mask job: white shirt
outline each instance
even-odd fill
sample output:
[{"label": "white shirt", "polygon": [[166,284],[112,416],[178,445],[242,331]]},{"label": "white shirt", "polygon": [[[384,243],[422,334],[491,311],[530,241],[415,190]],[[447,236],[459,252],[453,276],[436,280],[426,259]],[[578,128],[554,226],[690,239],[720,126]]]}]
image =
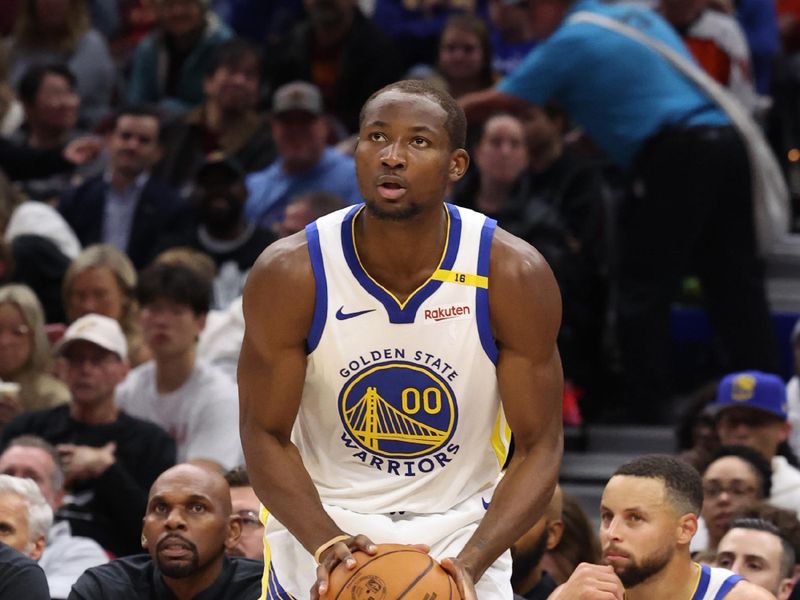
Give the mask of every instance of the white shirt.
[{"label": "white shirt", "polygon": [[50,595],[53,599],[66,599],[69,595],[72,586],[87,569],[109,562],[108,555],[96,541],[86,537],[72,536],[69,522],[61,521],[53,524],[48,533],[46,547],[38,563],[45,573],[49,587]]},{"label": "white shirt", "polygon": [[225,310],[212,310],[207,313],[206,324],[200,334],[197,349],[197,356],[201,358],[224,371],[232,380],[236,382],[236,373],[245,327],[242,302],[242,296],[238,296]]},{"label": "white shirt", "polygon": [[800,514],[800,470],[789,464],[785,457],[781,456],[774,456],[771,461],[772,467],[772,485],[769,503],[782,508],[792,510]]},{"label": "white shirt", "polygon": [[800,456],[800,380],[796,374],[789,381],[786,386],[788,420],[793,426],[788,439],[788,443],[796,455]]},{"label": "white shirt", "polygon": [[53,242],[64,255],[70,259],[75,259],[81,251],[81,243],[61,214],[54,208],[45,203],[36,201],[25,201],[14,210],[6,227],[5,236],[6,241],[10,242],[18,236],[31,234],[46,238]]},{"label": "white shirt", "polygon": [[116,390],[116,400],[119,406],[130,415],[152,421],[166,430],[176,440],[177,458],[179,462],[195,459],[205,459],[215,461],[227,470],[244,462],[239,433],[238,391],[235,383],[224,372],[199,358],[190,376],[178,390],[162,395],[156,389],[155,361],[150,361],[134,368]]}]

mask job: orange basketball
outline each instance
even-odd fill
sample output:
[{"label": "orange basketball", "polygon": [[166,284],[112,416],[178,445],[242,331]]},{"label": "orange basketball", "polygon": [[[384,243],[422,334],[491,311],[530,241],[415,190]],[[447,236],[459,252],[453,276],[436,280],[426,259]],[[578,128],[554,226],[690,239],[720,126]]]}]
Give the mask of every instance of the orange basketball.
[{"label": "orange basketball", "polygon": [[409,546],[394,544],[380,544],[376,555],[372,556],[360,551],[352,552],[357,564],[355,569],[349,570],[342,564],[338,565],[330,575],[328,593],[323,597],[327,600],[401,600],[461,600],[455,581],[449,575],[432,557]]}]

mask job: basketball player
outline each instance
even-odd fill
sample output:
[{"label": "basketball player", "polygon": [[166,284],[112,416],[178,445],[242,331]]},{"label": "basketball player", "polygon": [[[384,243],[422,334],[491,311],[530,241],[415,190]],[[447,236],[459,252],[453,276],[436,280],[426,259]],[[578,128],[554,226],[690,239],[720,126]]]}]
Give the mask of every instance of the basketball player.
[{"label": "basketball player", "polygon": [[608,482],[602,496],[600,511],[600,538],[605,565],[580,564],[568,580],[550,596],[551,600],[774,600],[774,596],[764,589],[749,582],[727,569],[714,568],[692,562],[688,545],[697,530],[697,521],[702,505],[703,493],[700,475],[688,464],[669,456],[650,455],[636,459],[620,467]]},{"label": "basketball player", "polygon": [[[265,597],[326,595],[329,571],[341,562],[355,569],[351,550],[374,552],[374,543],[425,543],[455,577],[464,598],[511,599],[509,546],[540,517],[554,490],[562,451],[561,401],[562,370],[556,344],[561,309],[559,292],[549,267],[533,247],[499,229],[485,216],[443,203],[448,185],[462,177],[468,165],[463,112],[450,96],[423,82],[404,80],[377,91],[364,105],[355,158],[359,185],[366,204],[335,212],[269,247],[255,265],[243,295],[246,330],[239,366],[242,440],[254,489],[269,512],[265,531],[269,545]],[[515,434],[515,453],[501,482],[494,488],[506,456],[509,427]]]}]

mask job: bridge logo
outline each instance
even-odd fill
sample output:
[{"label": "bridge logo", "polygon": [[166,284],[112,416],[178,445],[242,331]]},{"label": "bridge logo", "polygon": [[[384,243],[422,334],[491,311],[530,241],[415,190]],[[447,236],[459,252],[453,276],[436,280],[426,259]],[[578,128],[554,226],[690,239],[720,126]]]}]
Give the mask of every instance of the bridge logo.
[{"label": "bridge logo", "polygon": [[457,422],[457,407],[453,393],[446,381],[435,372],[422,365],[400,361],[392,361],[373,365],[356,374],[344,385],[339,398],[339,413],[346,431],[357,444],[372,454],[388,458],[408,458],[426,456],[443,448],[452,436]]}]

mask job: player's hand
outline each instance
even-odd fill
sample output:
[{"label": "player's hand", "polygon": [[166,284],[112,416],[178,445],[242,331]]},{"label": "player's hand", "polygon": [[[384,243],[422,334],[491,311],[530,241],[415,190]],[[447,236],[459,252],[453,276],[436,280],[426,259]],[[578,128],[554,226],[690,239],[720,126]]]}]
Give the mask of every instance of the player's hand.
[{"label": "player's hand", "polygon": [[328,592],[329,574],[342,562],[347,569],[356,569],[357,563],[351,552],[359,550],[371,555],[377,554],[377,546],[362,533],[339,542],[324,551],[320,556],[320,562],[316,571],[316,581],[311,590],[311,600],[317,600]]},{"label": "player's hand", "polygon": [[586,563],[581,563],[565,583],[561,586],[550,596],[550,600],[624,600],[624,586],[610,565],[598,565]]},{"label": "player's hand", "polygon": [[477,597],[474,585],[474,577],[464,563],[457,558],[446,558],[441,561],[441,565],[455,581],[462,600],[477,600]]},{"label": "player's hand", "polygon": [[56,447],[61,459],[65,476],[65,481],[69,483],[75,481],[90,479],[97,477],[115,462],[115,455],[116,445],[113,441],[102,447],[95,447],[71,444],[61,444]]}]

